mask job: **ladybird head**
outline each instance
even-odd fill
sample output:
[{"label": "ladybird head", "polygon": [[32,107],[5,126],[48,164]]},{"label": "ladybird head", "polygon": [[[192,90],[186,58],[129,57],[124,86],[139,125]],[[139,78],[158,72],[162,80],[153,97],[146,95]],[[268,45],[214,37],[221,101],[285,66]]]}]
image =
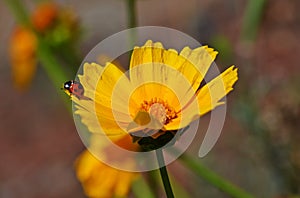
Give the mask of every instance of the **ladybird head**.
[{"label": "ladybird head", "polygon": [[63,88],[64,89],[70,91],[72,87],[73,83],[73,81],[68,81],[64,83]]},{"label": "ladybird head", "polygon": [[67,95],[71,96],[73,91],[73,86],[74,82],[75,81],[72,80],[68,81],[64,83],[62,88],[60,89],[63,89]]}]

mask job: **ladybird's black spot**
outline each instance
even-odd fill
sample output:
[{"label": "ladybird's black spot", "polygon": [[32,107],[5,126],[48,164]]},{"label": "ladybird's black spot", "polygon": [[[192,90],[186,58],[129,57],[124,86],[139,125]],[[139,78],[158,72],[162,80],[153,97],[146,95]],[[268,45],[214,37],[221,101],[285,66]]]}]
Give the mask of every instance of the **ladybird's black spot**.
[{"label": "ladybird's black spot", "polygon": [[79,89],[83,89],[83,86],[79,83],[78,82],[78,87]]}]

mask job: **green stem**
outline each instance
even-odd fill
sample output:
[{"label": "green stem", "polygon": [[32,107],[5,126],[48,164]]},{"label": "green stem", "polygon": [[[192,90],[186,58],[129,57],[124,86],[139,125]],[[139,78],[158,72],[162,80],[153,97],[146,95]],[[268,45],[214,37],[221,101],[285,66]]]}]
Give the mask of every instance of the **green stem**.
[{"label": "green stem", "polygon": [[42,64],[41,64],[48,75],[49,78],[52,82],[56,90],[58,91],[67,107],[68,111],[72,112],[72,109],[70,105],[70,100],[65,96],[66,95],[61,93],[61,88],[63,83],[71,78],[65,74],[59,65],[60,65],[57,61],[55,57],[46,43],[43,38],[39,37],[39,44],[37,52],[37,55]]},{"label": "green stem", "polygon": [[[38,39],[38,43],[37,56],[41,62],[43,67],[48,75],[54,86],[61,96],[66,105],[67,109],[71,112],[72,112],[71,105],[70,107],[70,102],[65,95],[66,94],[62,94],[60,89],[62,85],[66,80],[70,79],[63,71],[56,59],[56,58],[47,44],[41,36],[39,36],[36,32],[36,35]],[[30,23],[29,16],[25,7],[21,1],[19,0],[6,0],[6,2],[9,7],[16,18],[17,21],[22,25],[24,25],[29,28],[34,32],[35,32],[32,27]]]},{"label": "green stem", "polygon": [[6,3],[11,10],[15,16],[16,20],[21,24],[26,26],[30,26],[30,23],[29,16],[23,4],[20,0],[5,0]]},{"label": "green stem", "polygon": [[136,0],[127,0],[128,14],[128,28],[132,28],[136,27],[136,8],[135,6]]},{"label": "green stem", "polygon": [[246,8],[243,20],[242,30],[241,34],[242,40],[251,42],[255,40],[259,26],[263,12],[264,9],[263,9],[267,1],[268,0],[257,0],[253,1],[249,0],[247,5]]},{"label": "green stem", "polygon": [[205,180],[222,191],[226,193],[234,198],[254,198],[254,197],[228,181],[215,173],[211,170],[207,168],[192,157],[185,154],[183,154],[179,159],[189,168],[198,175]]},{"label": "green stem", "polygon": [[[135,28],[137,24],[136,19],[136,0],[127,0],[127,4],[128,20],[128,28]],[[128,39],[129,43],[129,49],[133,49],[133,48],[136,44],[136,38],[137,38],[135,29],[131,29],[131,31]],[[132,51],[129,54],[129,59],[130,59]]]},{"label": "green stem", "polygon": [[162,179],[165,190],[167,197],[168,198],[174,198],[174,196],[170,182],[167,171],[164,161],[163,152],[162,154],[162,149],[157,149],[156,152],[157,159],[158,161],[161,178]]}]

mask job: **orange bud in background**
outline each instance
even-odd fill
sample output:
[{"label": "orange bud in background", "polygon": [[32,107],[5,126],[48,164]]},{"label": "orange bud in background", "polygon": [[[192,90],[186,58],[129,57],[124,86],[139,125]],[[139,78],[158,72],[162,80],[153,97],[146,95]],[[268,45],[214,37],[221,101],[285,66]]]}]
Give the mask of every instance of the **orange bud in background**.
[{"label": "orange bud in background", "polygon": [[17,27],[13,33],[11,39],[10,38],[9,50],[12,67],[12,73],[14,84],[16,88],[22,91],[27,89],[31,82],[36,71],[36,66],[37,62],[36,57],[37,43],[37,39],[32,31],[26,28],[22,27]]},{"label": "orange bud in background", "polygon": [[32,14],[31,18],[33,26],[37,31],[42,32],[46,31],[48,28],[52,26],[57,16],[58,12],[58,10],[57,5],[51,2],[43,2],[36,8]]},{"label": "orange bud in background", "polygon": [[69,64],[77,65],[76,60],[74,61],[63,57],[68,57],[69,54],[56,54],[64,48],[72,49],[73,45],[77,40],[79,32],[80,34],[77,18],[73,12],[69,9],[62,8],[58,5],[52,2],[43,2],[39,3],[31,15],[31,27],[17,27],[12,33],[9,46],[9,51],[11,60],[14,85],[19,90],[25,91],[31,83],[36,70],[38,58],[36,54],[38,49],[38,38],[36,34],[37,33],[53,51],[53,54],[57,55]]}]

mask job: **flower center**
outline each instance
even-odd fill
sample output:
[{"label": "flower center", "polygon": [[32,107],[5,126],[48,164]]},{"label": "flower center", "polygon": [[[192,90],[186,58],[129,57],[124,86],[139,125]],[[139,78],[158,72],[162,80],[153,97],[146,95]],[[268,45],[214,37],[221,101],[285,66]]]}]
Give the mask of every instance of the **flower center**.
[{"label": "flower center", "polygon": [[141,105],[141,109],[145,111],[146,111],[157,119],[160,123],[164,124],[168,124],[171,120],[176,118],[178,117],[175,111],[172,107],[168,105],[167,101],[163,101],[162,99],[157,99],[156,97],[154,98],[153,98],[149,101],[144,101]]},{"label": "flower center", "polygon": [[154,103],[149,109],[149,113],[157,119],[160,123],[165,124],[166,120],[166,111],[163,105],[159,103]]}]

